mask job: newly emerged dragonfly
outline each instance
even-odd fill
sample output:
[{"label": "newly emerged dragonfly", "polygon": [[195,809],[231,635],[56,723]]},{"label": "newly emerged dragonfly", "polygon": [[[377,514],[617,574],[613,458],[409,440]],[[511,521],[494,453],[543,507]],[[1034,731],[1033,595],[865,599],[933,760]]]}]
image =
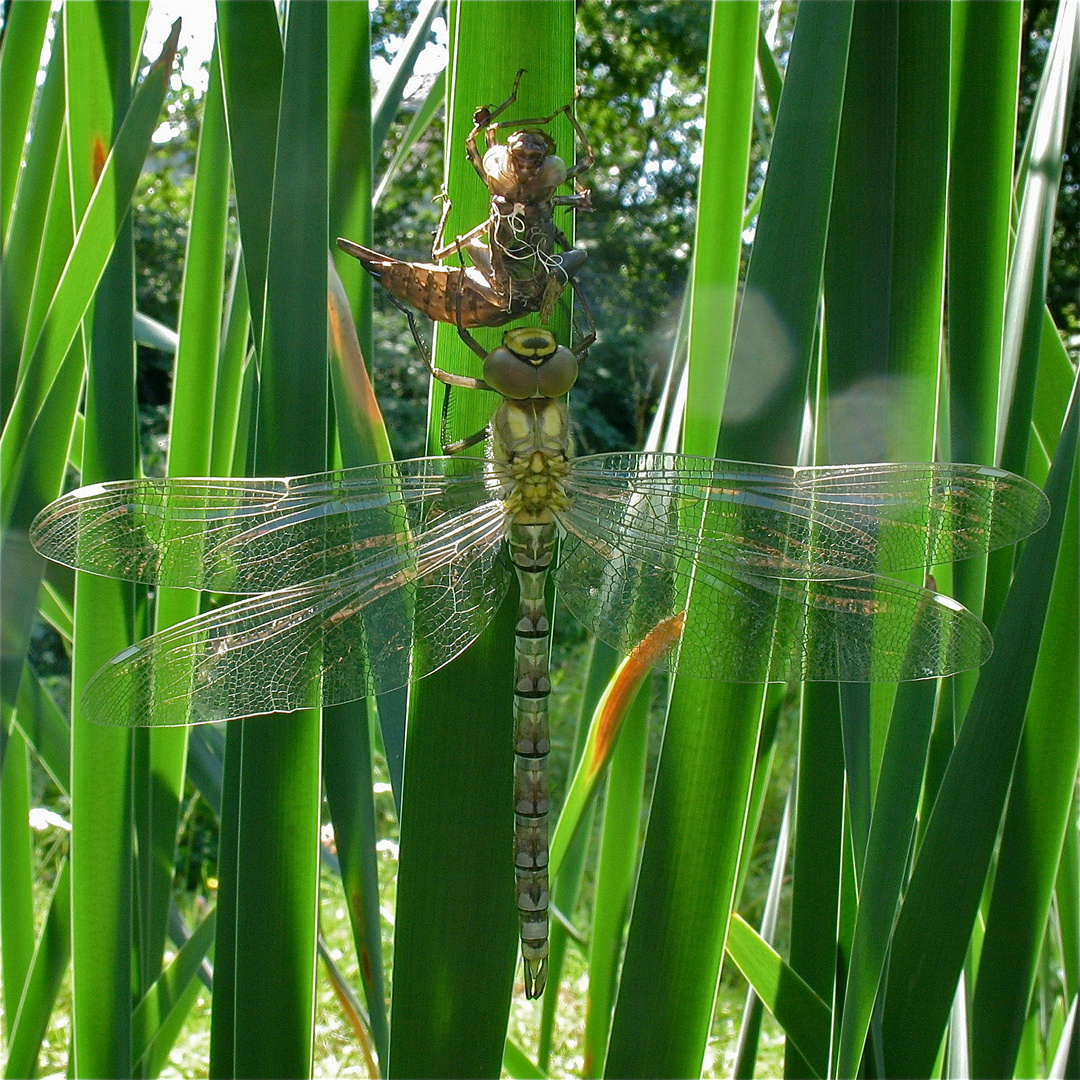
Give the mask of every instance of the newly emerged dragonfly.
[{"label": "newly emerged dragonfly", "polygon": [[528,997],[542,993],[547,966],[547,757],[548,627],[543,584],[551,566],[564,604],[600,639],[628,654],[661,623],[682,632],[653,662],[688,675],[731,681],[786,680],[896,681],[951,674],[981,664],[990,655],[990,636],[977,618],[949,597],[881,575],[894,570],[932,566],[1012,543],[1040,527],[1048,513],[1044,495],[1028,481],[998,469],[973,465],[901,464],[792,468],[655,453],[615,453],[573,459],[565,395],[576,376],[577,356],[541,328],[516,328],[485,359],[483,378],[455,383],[495,389],[504,396],[491,422],[491,453],[485,457],[433,457],[288,479],[150,479],[98,484],[71,492],[44,509],[32,527],[32,542],[47,557],[86,571],[153,584],[243,594],[245,598],[146,638],[118,655],[91,679],[82,698],[85,713],[101,723],[131,726],[182,725],[334,704],[399,687],[442,667],[469,646],[491,619],[516,574],[521,598],[515,634],[515,853],[520,927]]}]

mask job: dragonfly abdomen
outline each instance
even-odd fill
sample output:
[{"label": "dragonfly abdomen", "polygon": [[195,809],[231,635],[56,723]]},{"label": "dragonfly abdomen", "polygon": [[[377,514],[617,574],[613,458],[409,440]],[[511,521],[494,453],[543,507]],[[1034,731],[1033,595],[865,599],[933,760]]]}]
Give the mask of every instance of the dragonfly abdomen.
[{"label": "dragonfly abdomen", "polygon": [[515,674],[514,697],[515,742],[515,866],[518,914],[527,998],[537,998],[542,994],[547,976],[548,936],[548,822],[549,796],[546,761],[550,748],[548,717],[550,628],[544,593],[547,572],[552,560],[556,536],[553,524],[512,522],[508,534],[508,545],[519,583],[520,601],[515,633]]}]

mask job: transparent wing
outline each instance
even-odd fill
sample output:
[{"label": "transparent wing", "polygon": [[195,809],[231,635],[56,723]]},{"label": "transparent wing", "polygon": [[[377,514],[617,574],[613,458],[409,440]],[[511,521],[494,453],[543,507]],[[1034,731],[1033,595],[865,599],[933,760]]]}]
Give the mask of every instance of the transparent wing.
[{"label": "transparent wing", "polygon": [[769,577],[818,577],[836,570],[867,574],[939,564],[1010,544],[1040,528],[1049,509],[1041,490],[1022,478],[990,467],[944,464],[893,464],[814,468],[788,468],[655,453],[602,455],[575,460],[566,486],[573,505],[564,515],[569,532],[584,532],[602,540],[630,545],[637,560],[662,559],[674,552],[686,560],[724,570],[741,567]]},{"label": "transparent wing", "polygon": [[[339,703],[392,689],[434,671],[465,649],[486,626],[505,594],[510,574],[500,558],[505,515],[501,504],[492,502],[435,523],[418,541],[366,554],[343,571],[312,582],[251,597],[174,626],[137,643],[110,661],[87,683],[82,707],[96,722],[127,726],[172,726]],[[422,645],[414,655],[412,642]]]},{"label": "transparent wing", "polygon": [[[976,617],[950,598],[888,578],[836,571],[830,580],[767,577],[737,567],[729,572],[704,564],[695,572],[692,603],[682,635],[671,650],[650,660],[652,664],[695,676],[737,682],[807,680],[887,682],[944,675],[980,665],[990,655],[990,635]],[[589,630],[622,653],[630,653],[660,622],[686,610],[691,579],[674,555],[658,559],[651,550],[643,558],[636,537],[624,542],[567,535],[555,578],[562,600]]]},{"label": "transparent wing", "polygon": [[343,572],[375,551],[408,544],[412,535],[440,518],[499,497],[491,463],[475,458],[426,458],[287,479],[165,478],[104,483],[75,490],[46,507],[31,526],[31,542],[40,553],[55,561],[103,575],[154,584],[237,593],[255,593],[285,588]]}]

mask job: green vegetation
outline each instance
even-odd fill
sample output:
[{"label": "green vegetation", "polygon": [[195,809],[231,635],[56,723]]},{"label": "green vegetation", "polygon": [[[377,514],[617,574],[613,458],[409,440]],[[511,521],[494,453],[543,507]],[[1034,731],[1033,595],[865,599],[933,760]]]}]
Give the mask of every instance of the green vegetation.
[{"label": "green vegetation", "polygon": [[[1080,1072],[1080,876],[1077,835],[1078,698],[1077,225],[1080,118],[1074,106],[1080,24],[1075,3],[607,2],[337,4],[218,0],[218,41],[203,94],[175,80],[175,36],[159,58],[140,56],[148,4],[17,2],[2,7],[0,156],[3,665],[0,675],[0,957],[3,1075],[369,1075],[375,1058],[386,1076],[1077,1076]],[[527,69],[515,115],[546,115],[584,85],[576,113],[594,145],[593,210],[574,224],[600,332],[572,401],[581,452],[637,447],[665,423],[688,453],[760,461],[968,460],[1010,468],[1047,489],[1052,518],[1022,549],[928,570],[994,630],[997,650],[981,671],[918,684],[771,687],[648,679],[554,883],[553,968],[541,1003],[522,998],[510,877],[509,609],[471,650],[410,692],[291,716],[188,729],[109,729],[88,722],[77,703],[93,671],[134,640],[223,602],[223,597],[124,585],[46,564],[27,545],[28,526],[42,506],[77,483],[144,475],[281,475],[435,452],[440,410],[400,315],[336,249],[327,309],[324,252],[338,234],[405,258],[427,258],[443,182],[454,199],[451,233],[483,219],[488,198],[461,152],[477,104],[501,101],[519,68]],[[616,658],[559,610],[554,651],[553,800],[559,807]],[[403,98],[416,53],[438,33],[451,64]],[[439,366],[475,374],[475,359],[443,325],[432,341]],[[489,403],[455,395],[456,435],[479,428]],[[394,68],[373,92],[372,57]],[[555,127],[561,154],[571,157],[569,126]],[[670,404],[686,369],[685,410]],[[151,141],[166,117],[172,139]]]}]

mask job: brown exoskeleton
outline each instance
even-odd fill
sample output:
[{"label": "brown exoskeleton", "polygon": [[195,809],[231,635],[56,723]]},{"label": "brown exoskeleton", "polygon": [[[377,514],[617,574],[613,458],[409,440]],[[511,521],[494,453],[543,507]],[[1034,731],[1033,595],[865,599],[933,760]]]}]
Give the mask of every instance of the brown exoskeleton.
[{"label": "brown exoskeleton", "polygon": [[[357,258],[391,295],[409,303],[433,320],[457,324],[461,327],[500,326],[538,311],[545,322],[560,294],[586,260],[586,252],[571,247],[565,235],[553,224],[553,206],[589,207],[589,192],[580,190],[573,195],[554,196],[557,186],[589,169],[594,159],[583,132],[571,114],[572,101],[549,117],[512,123],[492,123],[516,98],[517,87],[523,72],[519,71],[511,96],[497,108],[482,107],[474,113],[474,126],[466,141],[469,159],[491,192],[491,213],[485,221],[449,244],[440,245],[451,203],[447,204],[433,243],[433,259],[438,260],[457,253],[459,266],[398,260],[340,237],[338,247]],[[586,147],[586,155],[570,169],[554,152],[554,141],[537,129],[517,129],[504,146],[497,141],[498,129],[520,123],[539,125],[549,122],[565,111]],[[484,129],[487,151],[481,157],[475,140]],[[590,326],[593,320],[583,296],[577,295]],[[468,253],[473,265],[464,266],[463,253]]]},{"label": "brown exoskeleton", "polygon": [[[519,70],[510,96],[498,107],[483,106],[474,112],[474,126],[466,140],[467,157],[491,194],[489,219],[448,243],[439,245],[451,207],[448,198],[436,236],[432,257],[439,260],[456,251],[467,250],[475,265],[490,265],[490,281],[511,303],[520,282],[531,282],[547,274],[547,292],[540,310],[545,319],[569,277],[562,261],[575,250],[553,221],[554,206],[591,209],[589,190],[578,188],[573,195],[554,195],[559,186],[587,171],[595,163],[591,147],[571,108],[580,90],[569,103],[546,117],[518,121],[494,122],[515,100],[524,69]],[[565,113],[584,147],[584,156],[570,168],[555,152],[555,142],[541,128],[561,113]],[[500,128],[516,127],[505,145],[497,142]],[[476,144],[482,130],[487,148],[482,156]],[[565,251],[563,257],[555,254],[556,243]]]},{"label": "brown exoskeleton", "polygon": [[461,327],[500,326],[541,310],[549,299],[551,279],[556,276],[561,283],[555,295],[586,261],[585,252],[573,249],[554,256],[541,272],[530,278],[515,279],[511,288],[501,289],[494,283],[487,245],[479,243],[467,248],[474,261],[473,266],[410,262],[396,259],[339,237],[337,243],[342,250],[358,259],[392,296],[408,302],[433,320],[455,324]]}]

